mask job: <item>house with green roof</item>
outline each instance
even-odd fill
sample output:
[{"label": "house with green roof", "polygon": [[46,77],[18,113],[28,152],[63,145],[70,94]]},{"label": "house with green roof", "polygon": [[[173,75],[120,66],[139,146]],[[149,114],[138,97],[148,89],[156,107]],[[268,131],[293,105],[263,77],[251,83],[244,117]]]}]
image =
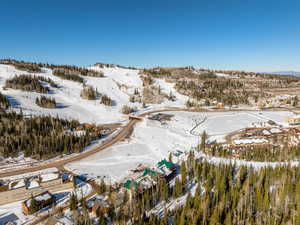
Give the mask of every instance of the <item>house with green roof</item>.
[{"label": "house with green roof", "polygon": [[172,169],[175,165],[175,164],[171,162],[166,160],[167,159],[165,159],[161,160],[161,161],[157,163],[157,168],[160,168],[165,166],[167,168],[171,170],[172,170]]},{"label": "house with green roof", "polygon": [[143,170],[143,172],[135,179],[128,179],[124,184],[123,182],[123,187],[127,189],[127,190],[136,191],[142,191],[147,189],[151,187],[157,183],[156,177],[160,174],[158,172],[152,169],[148,168],[147,168]]},{"label": "house with green roof", "polygon": [[148,176],[146,175],[157,176],[158,175],[157,172],[149,168],[146,168],[143,172],[142,176]]},{"label": "house with green roof", "polygon": [[139,184],[133,180],[132,179],[128,179],[124,184],[123,182],[123,186],[127,189],[130,190],[134,189],[137,190],[139,186]]},{"label": "house with green roof", "polygon": [[157,163],[157,169],[167,178],[171,177],[176,171],[176,167],[174,163],[171,162],[166,160],[167,159],[165,159],[161,160],[161,161]]}]

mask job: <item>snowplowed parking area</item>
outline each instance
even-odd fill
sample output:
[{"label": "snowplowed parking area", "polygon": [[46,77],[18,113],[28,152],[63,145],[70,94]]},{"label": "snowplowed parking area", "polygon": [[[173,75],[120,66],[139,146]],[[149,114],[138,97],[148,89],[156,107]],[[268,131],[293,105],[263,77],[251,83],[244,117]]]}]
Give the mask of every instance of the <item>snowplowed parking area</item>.
[{"label": "snowplowed parking area", "polygon": [[281,112],[237,112],[215,113],[203,113],[203,117],[208,118],[204,122],[195,128],[193,133],[196,135],[200,135],[204,130],[210,135],[211,139],[216,139],[221,141],[225,135],[231,132],[239,130],[249,126],[251,123],[260,122],[267,122],[268,120],[272,120],[278,124],[285,126],[289,125],[285,122],[285,118],[294,114],[290,112],[285,111]]},{"label": "snowplowed parking area", "polygon": [[200,139],[200,134],[205,130],[209,135],[211,139],[223,140],[225,135],[230,132],[244,128],[248,126],[253,122],[258,122],[272,120],[283,125],[287,125],[284,121],[287,116],[291,116],[292,112],[230,112],[222,113],[218,112],[206,113],[176,112],[165,113],[170,114],[174,115],[171,121],[164,125],[157,121],[152,121],[147,119],[137,124],[130,139],[116,145],[83,160],[66,165],[67,167],[77,173],[89,174],[91,177],[104,176],[113,181],[117,181],[128,175],[129,170],[133,169],[139,164],[154,166],[161,159],[168,157],[169,153],[177,150],[184,151],[189,151],[191,147],[196,146]]}]

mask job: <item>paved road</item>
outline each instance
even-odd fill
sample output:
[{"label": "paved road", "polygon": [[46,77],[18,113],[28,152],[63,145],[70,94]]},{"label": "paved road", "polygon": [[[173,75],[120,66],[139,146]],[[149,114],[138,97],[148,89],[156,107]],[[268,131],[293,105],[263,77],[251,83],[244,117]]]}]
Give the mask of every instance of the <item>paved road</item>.
[{"label": "paved road", "polygon": [[[43,164],[35,165],[31,167],[25,168],[19,168],[15,170],[6,171],[4,172],[0,172],[0,178],[10,176],[18,175],[37,171],[53,167],[59,168],[63,168],[67,164],[71,162],[78,161],[92,155],[109,147],[121,141],[130,136],[136,124],[142,120],[137,119],[133,119],[128,122],[117,134],[98,145],[90,150],[80,153],[80,154],[59,160],[53,161]],[[189,109],[179,108],[173,107],[175,108],[168,108],[150,111],[137,115],[137,117],[142,118],[148,115],[153,113],[178,111],[185,112],[228,112],[249,111],[256,111],[258,110],[236,109],[229,110],[221,109],[210,110],[202,109]],[[285,110],[284,108],[280,110]]]},{"label": "paved road", "polygon": [[91,149],[92,150],[85,151],[77,155],[73,156],[63,159],[55,161],[26,168],[23,168],[2,173],[0,173],[0,178],[3,177],[9,176],[18,175],[26,173],[33,172],[53,167],[61,168],[66,164],[71,162],[80,160],[96,153],[111,146],[116,143],[124,139],[132,130],[133,126],[139,121],[137,120],[131,120],[112,138],[109,138],[105,141],[99,145]]}]

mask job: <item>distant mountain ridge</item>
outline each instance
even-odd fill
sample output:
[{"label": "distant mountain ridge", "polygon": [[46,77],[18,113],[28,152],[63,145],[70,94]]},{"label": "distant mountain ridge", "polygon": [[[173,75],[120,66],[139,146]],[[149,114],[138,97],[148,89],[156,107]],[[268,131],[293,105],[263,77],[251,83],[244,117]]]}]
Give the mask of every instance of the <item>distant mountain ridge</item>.
[{"label": "distant mountain ridge", "polygon": [[300,72],[294,71],[280,71],[276,72],[272,72],[275,74],[285,75],[289,75],[300,76]]}]

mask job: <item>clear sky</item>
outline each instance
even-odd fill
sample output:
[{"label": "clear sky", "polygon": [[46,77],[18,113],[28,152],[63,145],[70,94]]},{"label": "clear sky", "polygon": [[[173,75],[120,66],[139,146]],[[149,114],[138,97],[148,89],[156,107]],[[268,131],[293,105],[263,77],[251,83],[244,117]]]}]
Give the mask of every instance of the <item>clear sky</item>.
[{"label": "clear sky", "polygon": [[215,69],[235,69],[253,71],[267,71],[300,70],[300,0],[165,0],[39,0],[2,0],[0,6],[0,58],[14,58],[22,60],[83,65],[88,65],[101,62],[144,67],[157,66],[178,66],[187,65]]}]

